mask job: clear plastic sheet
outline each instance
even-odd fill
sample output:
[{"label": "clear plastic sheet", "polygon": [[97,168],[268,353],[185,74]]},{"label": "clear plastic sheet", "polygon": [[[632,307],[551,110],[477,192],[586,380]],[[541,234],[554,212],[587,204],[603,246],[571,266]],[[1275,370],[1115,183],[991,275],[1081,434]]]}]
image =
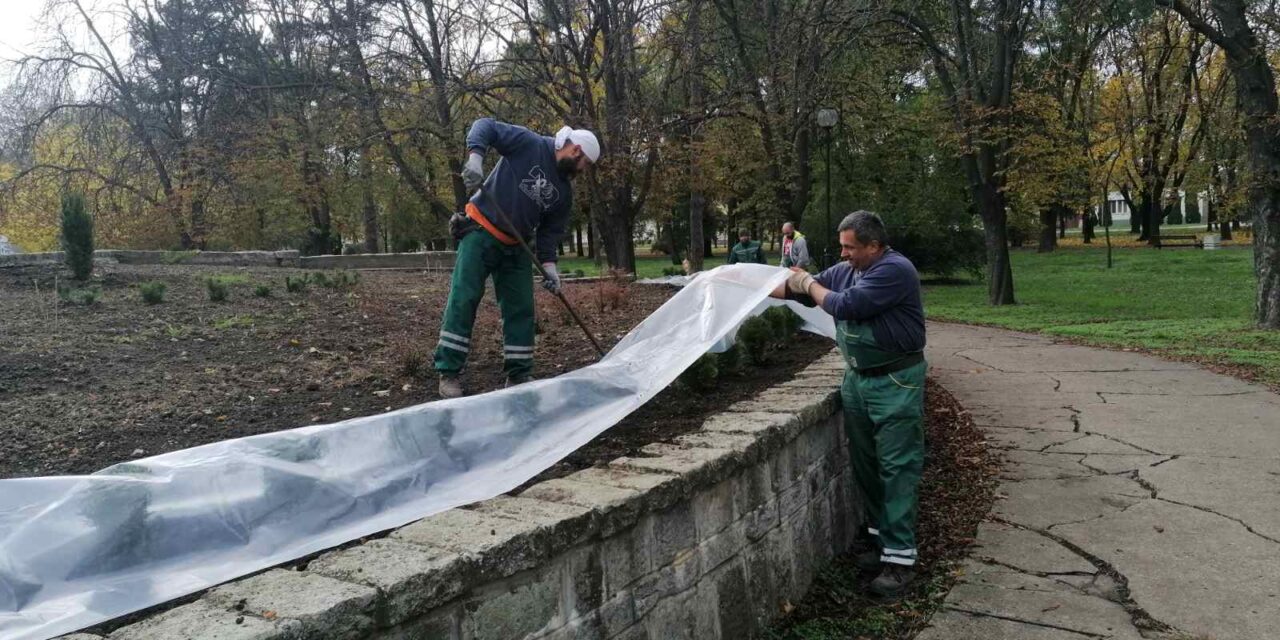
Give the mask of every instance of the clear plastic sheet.
[{"label": "clear plastic sheet", "polygon": [[[426,516],[510,491],[597,436],[658,393],[704,352],[728,339],[744,319],[768,306],[767,293],[787,277],[783,269],[761,265],[735,265],[702,273],[626,336],[601,362],[560,376],[478,396],[423,404],[384,414],[215,443],[116,465],[91,475],[0,480],[0,638],[41,639],[80,629]],[[808,329],[831,336],[834,328],[823,312],[790,304],[806,318]]]}]

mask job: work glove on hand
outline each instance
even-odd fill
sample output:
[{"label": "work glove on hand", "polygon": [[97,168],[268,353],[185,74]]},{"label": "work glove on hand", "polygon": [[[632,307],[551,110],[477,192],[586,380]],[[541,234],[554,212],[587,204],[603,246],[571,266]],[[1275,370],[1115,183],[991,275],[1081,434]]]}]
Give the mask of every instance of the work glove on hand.
[{"label": "work glove on hand", "polygon": [[472,151],[469,155],[468,159],[463,168],[461,174],[465,188],[468,193],[472,193],[479,188],[484,179],[483,164],[483,157],[480,153]]},{"label": "work glove on hand", "polygon": [[806,271],[793,271],[787,279],[787,288],[790,293],[801,295],[809,295],[809,288],[815,281],[814,277]]},{"label": "work glove on hand", "polygon": [[559,295],[561,288],[561,280],[557,268],[557,264],[553,262],[545,262],[542,266],[546,274],[542,284],[545,289],[555,295]]}]

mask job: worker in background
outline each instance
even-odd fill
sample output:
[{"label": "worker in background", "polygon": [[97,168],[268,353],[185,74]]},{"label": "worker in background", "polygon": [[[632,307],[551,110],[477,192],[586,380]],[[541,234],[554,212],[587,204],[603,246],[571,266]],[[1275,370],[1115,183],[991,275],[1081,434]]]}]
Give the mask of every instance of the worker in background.
[{"label": "worker in background", "polygon": [[811,264],[811,260],[807,246],[807,241],[804,235],[797,230],[792,222],[788,221],[783,224],[782,229],[783,236],[781,266],[786,268],[795,267],[807,270]]},{"label": "worker in background", "polygon": [[814,276],[793,266],[790,279],[771,294],[775,297],[793,299],[822,308],[836,319],[838,344],[847,365],[841,391],[843,417],[855,479],[866,499],[866,531],[860,532],[861,550],[855,558],[860,569],[880,571],[869,588],[879,596],[896,597],[903,593],[914,576],[918,545],[915,537],[918,503],[917,494],[924,458],[924,450],[925,324],[919,276],[911,261],[891,247],[883,222],[876,214],[861,210],[845,217],[838,226],[842,262]]},{"label": "worker in background", "polygon": [[[474,121],[467,136],[468,158],[461,173],[467,192],[475,192],[462,213],[454,214],[449,227],[459,247],[433,365],[440,375],[439,394],[446,399],[465,395],[462,374],[473,342],[472,329],[487,278],[492,277],[502,319],[506,386],[527,382],[532,376],[535,326],[532,266],[515,235],[536,243],[536,254],[547,274],[542,286],[555,294],[561,287],[556,250],[568,226],[572,203],[572,180],[598,161],[602,150],[593,132],[563,127],[554,138],[540,135],[525,128],[487,118]],[[485,178],[484,155],[492,148],[502,157]],[[504,228],[494,206],[484,194],[492,194],[515,228]],[[485,190],[476,192],[483,182]]]},{"label": "worker in background", "polygon": [[739,242],[730,249],[726,264],[749,263],[768,264],[760,242],[752,241],[750,232],[744,229],[739,232]]}]

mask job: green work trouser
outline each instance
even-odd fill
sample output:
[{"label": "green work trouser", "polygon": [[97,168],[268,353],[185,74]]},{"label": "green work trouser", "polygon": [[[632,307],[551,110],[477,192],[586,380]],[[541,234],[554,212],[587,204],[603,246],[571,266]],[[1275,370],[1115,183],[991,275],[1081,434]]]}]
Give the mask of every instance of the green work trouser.
[{"label": "green work trouser", "polygon": [[483,297],[486,279],[492,276],[497,301],[501,312],[504,342],[504,369],[508,377],[518,379],[528,377],[532,373],[535,327],[533,283],[531,262],[519,246],[505,246],[485,230],[476,230],[465,235],[459,243],[449,294],[434,361],[435,369],[443,375],[458,375],[464,368],[472,343],[472,330],[478,305]]},{"label": "green work trouser", "polygon": [[841,389],[845,425],[855,479],[865,497],[868,532],[879,541],[882,552],[880,561],[910,566],[915,564],[917,554],[915,534],[918,507],[917,494],[924,458],[923,412],[924,400],[924,385],[927,363],[922,362],[897,372],[877,377],[860,377],[853,369],[846,372]]}]

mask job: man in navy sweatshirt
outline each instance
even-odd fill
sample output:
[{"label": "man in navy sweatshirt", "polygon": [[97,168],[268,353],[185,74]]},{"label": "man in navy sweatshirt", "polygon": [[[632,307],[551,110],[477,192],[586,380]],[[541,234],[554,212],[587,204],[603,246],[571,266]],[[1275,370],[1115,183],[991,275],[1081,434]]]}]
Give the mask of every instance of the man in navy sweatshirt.
[{"label": "man in navy sweatshirt", "polygon": [[[535,253],[548,275],[542,285],[554,293],[560,289],[556,249],[566,230],[572,210],[572,179],[600,159],[600,145],[594,133],[562,127],[554,138],[540,135],[522,127],[487,118],[474,121],[467,136],[468,159],[461,174],[467,190],[475,193],[462,212],[449,222],[451,231],[458,243],[457,256],[433,365],[440,375],[439,392],[445,399],[465,395],[461,377],[469,353],[476,310],[484,292],[485,281],[491,276],[502,317],[504,340],[504,367],[508,386],[528,380],[532,374],[535,330],[532,266],[515,236],[536,244]],[[483,169],[484,156],[492,148],[502,157],[485,179]],[[510,221],[510,229],[485,194],[491,194]],[[485,190],[477,191],[483,179]]]},{"label": "man in navy sweatshirt", "polygon": [[916,537],[917,493],[924,457],[923,411],[926,364],[922,353],[925,346],[925,320],[918,272],[907,258],[890,247],[883,221],[873,213],[859,210],[845,217],[838,226],[842,262],[814,276],[796,268],[787,282],[773,292],[773,297],[787,297],[820,306],[837,320],[837,343],[848,365],[840,393],[854,476],[866,499],[866,533],[860,532],[864,550],[856,557],[859,568],[881,571],[870,587],[877,594],[893,598],[901,594],[912,580],[917,556]]}]

